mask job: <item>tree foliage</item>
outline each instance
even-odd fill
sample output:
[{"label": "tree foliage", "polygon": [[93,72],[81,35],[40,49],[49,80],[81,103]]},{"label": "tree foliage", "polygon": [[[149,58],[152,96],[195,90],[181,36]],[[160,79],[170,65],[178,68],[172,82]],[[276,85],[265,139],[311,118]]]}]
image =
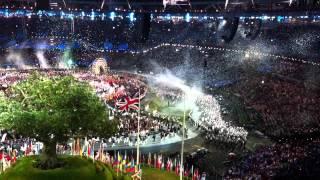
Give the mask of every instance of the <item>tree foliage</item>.
[{"label": "tree foliage", "polygon": [[116,122],[108,119],[107,111],[105,106],[101,100],[96,95],[88,83],[78,81],[71,76],[59,77],[60,76],[50,78],[41,76],[36,72],[27,79],[16,85],[12,86],[7,94],[1,93],[0,98],[0,121],[2,128],[12,129],[25,137],[35,138],[39,141],[43,142],[45,146],[55,148],[55,143],[65,143],[71,138],[79,138],[89,135],[94,136],[98,136],[102,138],[107,138],[114,134],[117,130]]}]

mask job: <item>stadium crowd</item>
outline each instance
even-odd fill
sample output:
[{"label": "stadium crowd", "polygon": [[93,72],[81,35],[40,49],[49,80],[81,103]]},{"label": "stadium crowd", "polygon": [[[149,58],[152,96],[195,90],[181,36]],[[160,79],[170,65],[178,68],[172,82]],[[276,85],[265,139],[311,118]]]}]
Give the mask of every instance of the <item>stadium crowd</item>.
[{"label": "stadium crowd", "polygon": [[[157,114],[152,115],[143,113],[140,118],[140,143],[143,145],[150,145],[150,144],[163,142],[164,140],[177,135],[181,135],[180,131],[182,127],[178,120],[173,117],[168,116],[164,116]],[[124,116],[119,115],[119,123],[120,121],[119,128],[119,132],[113,137],[109,139],[109,143],[112,143],[111,147],[124,145],[128,146],[132,146],[136,145],[137,141],[137,135],[138,113],[132,113]]]},{"label": "stadium crowd", "polygon": [[319,177],[320,154],[320,143],[319,139],[314,139],[304,140],[298,140],[287,142],[286,141],[277,143],[271,146],[262,147],[244,157],[241,162],[237,163],[228,169],[224,176],[224,180],[247,179],[300,179],[304,178],[311,179]]},{"label": "stadium crowd", "polygon": [[[137,142],[137,122],[138,114],[130,111],[130,109],[119,110],[116,103],[126,97],[134,97],[138,95],[139,87],[141,90],[142,98],[144,97],[147,90],[147,88],[143,81],[143,79],[134,75],[126,74],[125,73],[109,75],[96,75],[88,71],[65,71],[45,70],[40,72],[50,77],[59,76],[72,75],[79,80],[88,82],[92,86],[108,107],[112,117],[116,117],[119,121],[119,133],[107,141],[107,145],[111,147],[117,146],[134,146]],[[157,113],[150,113],[143,111],[140,118],[141,135],[140,133],[142,144],[155,143],[162,142],[163,139],[180,134],[181,125],[178,118],[173,116],[167,116]],[[28,77],[31,71],[26,70],[24,71],[7,71],[1,72],[0,85],[5,92],[8,87]],[[124,110],[128,110],[128,112],[123,112]]]},{"label": "stadium crowd", "polygon": [[[319,121],[320,117],[319,110],[319,103],[320,101],[319,90],[309,89],[302,84],[277,77],[257,77],[253,78],[251,77],[233,87],[233,92],[238,93],[244,100],[246,105],[256,109],[262,116],[263,121],[267,134],[275,136],[281,136],[303,134],[315,132],[319,130]],[[304,119],[303,121],[299,121],[298,119]]]},{"label": "stadium crowd", "polygon": [[191,118],[193,121],[194,125],[203,131],[207,140],[211,141],[215,140],[221,142],[232,143],[230,142],[236,143],[240,142],[243,144],[245,144],[248,133],[243,127],[236,127],[229,122],[223,121],[221,115],[220,106],[217,101],[213,96],[209,95],[205,95],[198,98],[196,102],[198,106],[200,112],[200,116],[196,119],[192,119],[192,114]]}]

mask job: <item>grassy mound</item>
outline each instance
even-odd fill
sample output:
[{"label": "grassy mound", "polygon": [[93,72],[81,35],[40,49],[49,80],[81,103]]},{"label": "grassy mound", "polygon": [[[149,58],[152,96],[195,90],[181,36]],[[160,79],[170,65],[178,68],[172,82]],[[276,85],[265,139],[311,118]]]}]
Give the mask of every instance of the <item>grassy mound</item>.
[{"label": "grassy mound", "polygon": [[127,180],[132,179],[126,176],[119,176],[118,178],[112,168],[100,162],[93,163],[92,160],[78,157],[70,156],[63,156],[58,159],[62,161],[66,164],[63,167],[49,170],[44,170],[38,169],[33,167],[33,164],[40,158],[36,156],[24,158],[20,160],[12,167],[5,172],[0,178],[4,180],[65,180]]}]

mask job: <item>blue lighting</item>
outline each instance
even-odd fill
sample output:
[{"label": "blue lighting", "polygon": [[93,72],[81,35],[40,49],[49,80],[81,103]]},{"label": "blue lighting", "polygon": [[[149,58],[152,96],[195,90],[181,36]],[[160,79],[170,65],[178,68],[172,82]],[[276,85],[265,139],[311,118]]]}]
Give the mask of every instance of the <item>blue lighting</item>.
[{"label": "blue lighting", "polygon": [[111,12],[110,14],[110,18],[113,22],[115,17],[115,12]]},{"label": "blue lighting", "polygon": [[[93,10],[88,12],[82,11],[73,11],[69,9],[69,11],[63,12],[63,10],[40,11],[26,10],[20,10],[22,9],[14,10],[6,8],[0,9],[0,17],[6,17],[4,18],[15,17],[25,17],[30,18],[33,16],[40,18],[44,16],[47,17],[57,17],[62,19],[66,18],[67,19],[73,19],[78,18],[83,19],[86,17],[91,20],[95,20],[98,17],[104,20],[109,17],[113,22],[117,17],[121,18],[126,19],[130,22],[133,22],[137,20],[135,16],[136,16],[135,12],[121,12],[117,11],[103,12]],[[166,14],[161,13],[157,14],[156,12],[151,14],[151,20],[156,18],[161,20],[170,21],[173,19],[182,20],[186,22],[191,22],[194,20],[207,20],[211,19],[216,20],[222,20],[225,18],[222,16],[217,16],[213,14],[212,15],[208,14],[193,15],[193,13],[178,14],[164,13]],[[286,16],[278,15],[271,16],[267,14],[263,14],[259,16],[254,16],[244,15],[239,17],[241,21],[245,19],[260,19],[264,21],[274,20],[280,23],[289,21],[293,18],[297,18],[303,20],[311,18],[315,21],[319,21],[320,17],[318,14],[310,16],[302,15]],[[134,23],[130,23],[131,25]]]},{"label": "blue lighting", "polygon": [[277,16],[277,22],[281,22],[284,18],[283,16]]},{"label": "blue lighting", "polygon": [[169,14],[167,14],[165,18],[168,20],[171,20],[171,15]]},{"label": "blue lighting", "polygon": [[61,19],[63,19],[65,15],[65,14],[62,10],[61,15]]},{"label": "blue lighting", "polygon": [[48,15],[49,17],[54,16],[56,15],[52,12],[49,12]]},{"label": "blue lighting", "polygon": [[267,20],[269,17],[265,15],[263,17],[262,15],[262,20]]},{"label": "blue lighting", "polygon": [[127,43],[123,43],[118,46],[118,50],[123,51],[129,50],[128,49],[128,44]]},{"label": "blue lighting", "polygon": [[69,67],[73,65],[73,60],[71,59],[70,58],[67,62],[67,63]]},{"label": "blue lighting", "polygon": [[92,10],[91,14],[91,18],[89,19],[94,20],[95,16],[95,14]]},{"label": "blue lighting", "polygon": [[6,17],[9,17],[9,14],[8,9],[6,9],[5,14]]},{"label": "blue lighting", "polygon": [[73,19],[74,14],[73,16],[73,14],[68,14],[68,18],[71,19]]},{"label": "blue lighting", "polygon": [[110,42],[105,42],[104,45],[104,49],[108,50],[112,50],[113,48],[113,44]]},{"label": "blue lighting", "polygon": [[134,20],[134,13],[132,12],[129,14],[130,22],[133,22]]},{"label": "blue lighting", "polygon": [[189,13],[187,13],[185,17],[186,21],[186,22],[190,22],[190,20],[191,18]]}]

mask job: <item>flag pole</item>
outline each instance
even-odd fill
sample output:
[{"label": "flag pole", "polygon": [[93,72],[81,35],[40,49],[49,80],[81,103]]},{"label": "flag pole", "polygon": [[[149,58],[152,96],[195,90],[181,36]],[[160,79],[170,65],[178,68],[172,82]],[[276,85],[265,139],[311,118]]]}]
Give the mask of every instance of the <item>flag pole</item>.
[{"label": "flag pole", "polygon": [[184,93],[184,104],[183,115],[183,119],[182,134],[182,140],[181,151],[181,155],[180,170],[180,180],[184,179],[183,178],[183,159],[184,147],[185,131],[185,113],[186,115],[185,108],[185,97],[186,99],[185,95],[186,96]]},{"label": "flag pole", "polygon": [[139,98],[138,96],[139,100],[139,104],[138,117],[138,126],[137,141],[137,165],[139,168],[139,163],[140,163],[139,159],[140,157],[139,153],[140,139],[140,113],[141,109],[140,105],[141,107],[140,96],[140,87],[139,89]]}]

